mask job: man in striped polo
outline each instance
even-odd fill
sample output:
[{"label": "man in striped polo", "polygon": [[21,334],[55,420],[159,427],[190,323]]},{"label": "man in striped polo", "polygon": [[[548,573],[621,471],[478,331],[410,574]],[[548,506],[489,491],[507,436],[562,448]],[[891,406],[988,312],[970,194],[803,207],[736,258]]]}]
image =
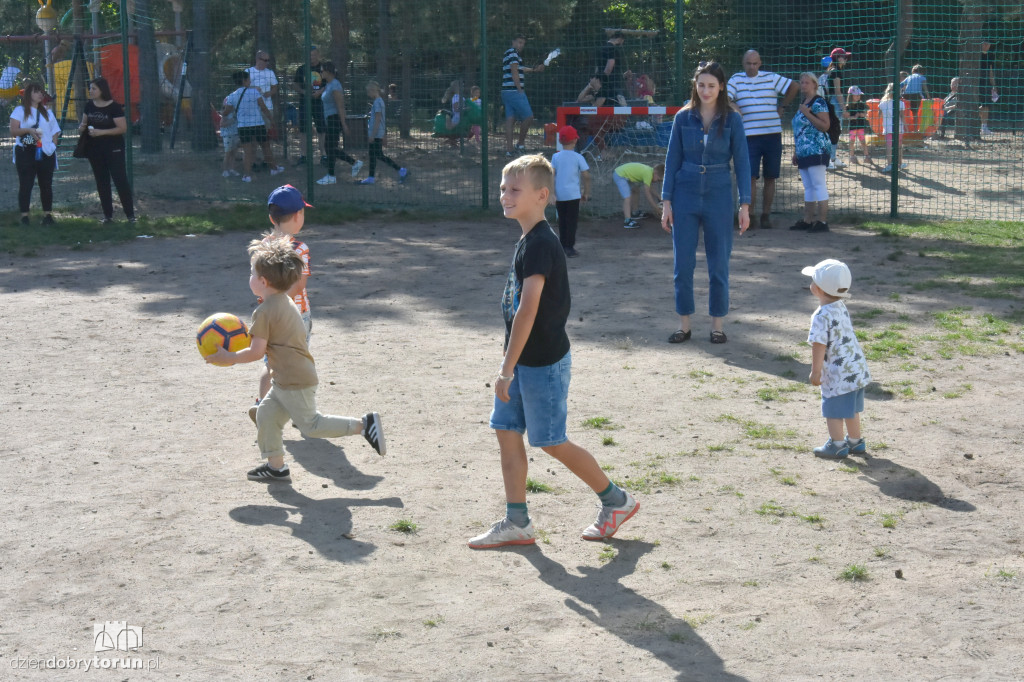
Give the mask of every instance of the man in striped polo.
[{"label": "man in striped polo", "polygon": [[[519,34],[513,38],[510,48],[505,52],[503,59],[503,67],[501,97],[505,110],[506,157],[512,157],[525,152],[525,140],[529,127],[533,121],[533,114],[525,93],[525,73],[540,72],[545,68],[543,63],[533,67],[524,67],[520,52],[525,45],[526,39],[525,35]],[[513,129],[515,120],[521,121],[517,146],[513,147]]]},{"label": "man in striped polo", "polygon": [[[758,51],[750,50],[744,54],[743,61],[744,72],[733,75],[727,83],[727,95],[738,108],[742,118],[746,136],[752,174],[752,203],[750,211],[751,229],[758,227],[755,209],[757,195],[756,188],[763,162],[764,184],[760,228],[771,229],[770,215],[775,193],[775,185],[781,171],[782,145],[781,115],[799,91],[798,84],[781,75],[760,70],[762,63]],[[781,95],[785,98],[780,104],[778,99]]]}]

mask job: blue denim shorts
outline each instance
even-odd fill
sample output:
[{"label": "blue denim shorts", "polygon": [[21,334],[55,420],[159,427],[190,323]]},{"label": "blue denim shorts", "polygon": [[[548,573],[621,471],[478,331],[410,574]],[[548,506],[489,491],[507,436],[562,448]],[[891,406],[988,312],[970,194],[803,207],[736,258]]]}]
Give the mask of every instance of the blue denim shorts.
[{"label": "blue denim shorts", "polygon": [[855,417],[857,413],[863,412],[864,408],[864,389],[862,388],[852,392],[829,398],[822,398],[821,408],[823,417],[827,419],[849,419]]},{"label": "blue denim shorts", "polygon": [[571,376],[571,352],[554,364],[541,367],[516,366],[514,377],[509,387],[510,402],[503,402],[495,396],[490,421],[490,428],[527,434],[529,444],[534,447],[544,447],[558,445],[568,440],[566,432],[568,390]]},{"label": "blue denim shorts", "polygon": [[507,119],[511,118],[523,121],[533,117],[533,113],[525,93],[514,90],[501,90],[501,97],[505,110]]}]

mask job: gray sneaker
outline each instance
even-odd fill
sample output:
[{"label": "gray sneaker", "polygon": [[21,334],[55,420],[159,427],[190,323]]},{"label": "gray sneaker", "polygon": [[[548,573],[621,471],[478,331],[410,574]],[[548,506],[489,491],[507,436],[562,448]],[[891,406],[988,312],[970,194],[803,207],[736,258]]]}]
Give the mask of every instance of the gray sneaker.
[{"label": "gray sneaker", "polygon": [[626,496],[624,504],[618,507],[606,506],[601,507],[596,521],[582,532],[582,538],[586,540],[600,540],[614,536],[618,529],[638,511],[640,505],[628,491],[624,491]]},{"label": "gray sneaker", "polygon": [[532,520],[526,526],[522,528],[513,523],[506,517],[491,526],[489,530],[482,534],[472,538],[468,542],[469,547],[475,549],[488,549],[511,545],[522,545],[535,544],[536,535]]},{"label": "gray sneaker", "polygon": [[845,459],[849,453],[849,448],[845,439],[837,442],[830,438],[822,447],[814,448],[813,452],[816,457],[828,459]]}]

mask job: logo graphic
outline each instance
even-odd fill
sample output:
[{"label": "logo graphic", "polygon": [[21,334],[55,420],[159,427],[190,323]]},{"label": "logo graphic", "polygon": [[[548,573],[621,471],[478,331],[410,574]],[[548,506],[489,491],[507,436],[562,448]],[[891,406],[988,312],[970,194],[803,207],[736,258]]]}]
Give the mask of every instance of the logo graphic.
[{"label": "logo graphic", "polygon": [[143,647],[143,626],[129,626],[126,621],[108,621],[103,623],[94,623],[94,651],[99,652],[115,650],[126,651],[133,651]]}]

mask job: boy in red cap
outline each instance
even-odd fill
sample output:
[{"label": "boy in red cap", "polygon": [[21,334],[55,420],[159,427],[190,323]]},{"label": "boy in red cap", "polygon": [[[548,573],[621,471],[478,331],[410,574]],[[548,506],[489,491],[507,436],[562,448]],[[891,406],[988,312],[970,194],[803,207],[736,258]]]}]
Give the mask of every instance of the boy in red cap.
[{"label": "boy in red cap", "polygon": [[590,190],[590,182],[589,167],[584,157],[574,150],[579,135],[574,127],[566,125],[558,131],[558,137],[563,149],[553,155],[551,162],[554,172],[556,206],[559,225],[560,242],[567,257],[576,257],[579,253],[574,249],[579,212],[580,202],[589,200]]}]

